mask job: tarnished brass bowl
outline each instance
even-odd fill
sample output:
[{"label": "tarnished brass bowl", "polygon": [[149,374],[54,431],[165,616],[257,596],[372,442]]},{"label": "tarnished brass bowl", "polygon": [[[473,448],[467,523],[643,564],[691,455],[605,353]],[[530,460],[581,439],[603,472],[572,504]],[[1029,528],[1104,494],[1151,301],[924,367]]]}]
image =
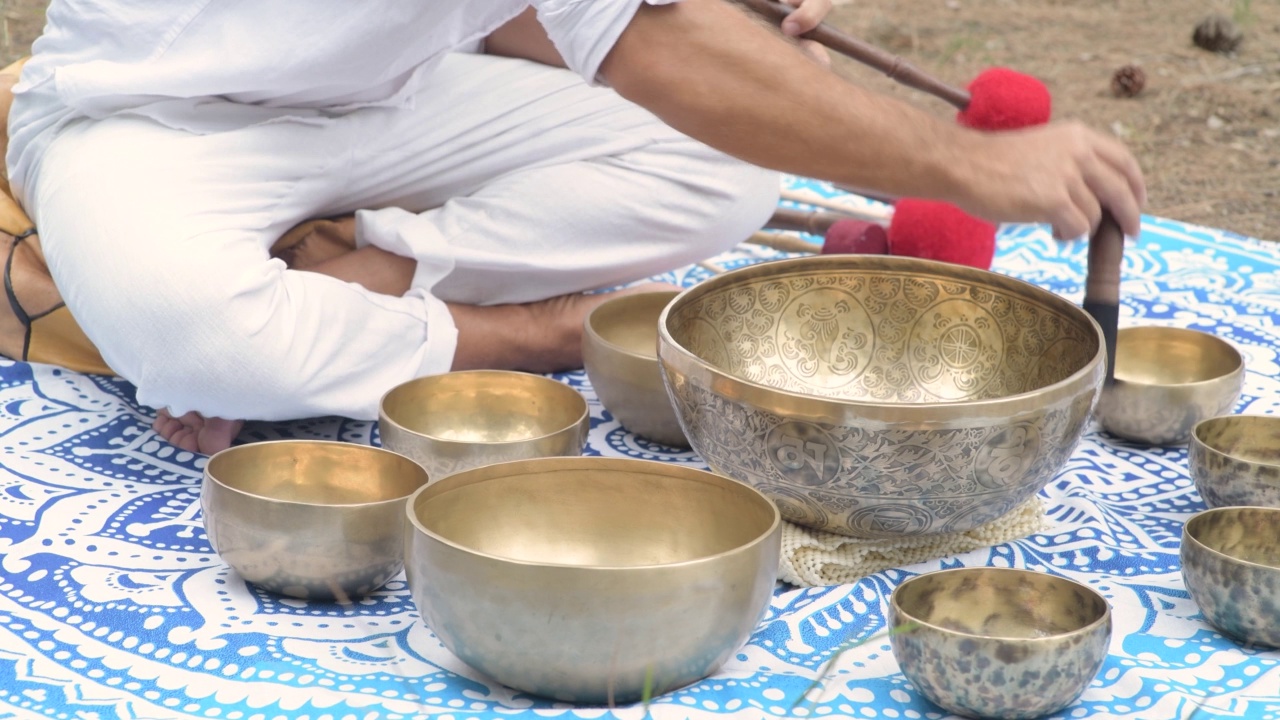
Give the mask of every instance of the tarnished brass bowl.
[{"label": "tarnished brass bowl", "polygon": [[457,472],[487,464],[540,457],[581,455],[591,425],[587,402],[576,390],[554,379],[526,373],[503,371],[464,371],[419,378],[395,387],[381,399],[379,429],[382,446],[415,460],[427,470],[432,482]]},{"label": "tarnished brass bowl", "polygon": [[377,589],[402,570],[406,525],[405,500],[428,480],[426,471],[412,461],[386,450],[362,445],[320,441],[273,441],[233,447],[211,456],[205,468],[201,491],[201,509],[209,542],[218,555],[245,580],[273,592],[306,599],[352,601]]},{"label": "tarnished brass bowl", "polygon": [[643,695],[647,676],[654,696],[711,675],[752,634],[770,600],[779,561],[781,522],[775,506],[751,487],[701,470],[640,460],[585,457],[540,459],[493,465],[461,473],[421,489],[407,505],[413,529],[406,548],[406,570],[412,595],[424,619],[444,645],[466,663],[515,689],[572,702],[603,704],[632,702]]},{"label": "tarnished brass bowl", "polygon": [[640,436],[669,446],[685,448],[688,444],[664,387],[657,359],[658,322],[663,308],[680,293],[672,291],[623,295],[604,302],[589,314],[585,322],[583,341],[583,358],[587,375],[602,404],[628,430]]},{"label": "tarnished brass bowl", "polygon": [[1100,328],[1083,310],[1059,297],[1021,281],[969,267],[901,257],[830,255],[762,263],[715,277],[685,292],[669,305],[661,320],[659,358],[682,426],[693,447],[715,471],[752,484],[777,502],[785,518],[802,525],[858,537],[884,537],[968,530],[1005,514],[1039,491],[1066,461],[1082,434],[1104,375],[1105,353]]},{"label": "tarnished brass bowl", "polygon": [[1280,417],[1257,415],[1211,417],[1195,426],[1189,446],[1190,474],[1201,496],[1209,507],[1238,506],[1280,507]]},{"label": "tarnished brass bowl", "polygon": [[1091,683],[1106,658],[1111,634],[1111,611],[1104,597],[1086,586],[1060,577],[1018,569],[983,567],[946,570],[917,576],[902,583],[891,595],[889,621],[895,631],[890,644],[903,673],[922,694],[947,711],[970,717],[1017,719],[1039,718],[1071,705]]},{"label": "tarnished brass bowl", "polygon": [[1226,413],[1233,407],[1242,388],[1245,370],[1243,356],[1231,344],[1210,334],[1189,329],[1148,326],[1121,329],[1117,336],[1114,383],[1105,388],[1097,406],[1097,416],[1103,428],[1119,437],[1153,445],[1174,445],[1187,443],[1196,424],[1202,420]]},{"label": "tarnished brass bowl", "polygon": [[1245,643],[1280,648],[1280,508],[1244,507],[1223,507],[1200,512],[1184,525],[1181,549],[1182,574],[1185,586],[1209,623],[1220,631]]}]

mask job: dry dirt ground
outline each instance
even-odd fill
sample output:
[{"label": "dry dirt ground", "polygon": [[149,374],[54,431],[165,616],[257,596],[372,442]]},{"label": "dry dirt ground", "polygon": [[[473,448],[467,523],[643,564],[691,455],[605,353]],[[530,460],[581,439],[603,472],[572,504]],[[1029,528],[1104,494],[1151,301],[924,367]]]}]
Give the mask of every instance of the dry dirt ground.
[{"label": "dry dirt ground", "polygon": [[[836,0],[831,24],[893,52],[953,84],[964,85],[986,67],[1007,66],[1044,79],[1054,98],[1055,118],[1077,118],[1126,140],[1141,160],[1150,186],[1149,213],[1280,241],[1280,0]],[[0,0],[3,31],[0,58],[7,61],[25,53],[42,26],[46,0]],[[1199,49],[1190,40],[1196,23],[1213,11],[1232,19],[1245,36],[1237,52],[1225,55]],[[950,109],[940,101],[894,85],[873,71],[838,57],[835,67],[846,77],[896,93],[941,115]],[[1110,88],[1113,71],[1129,63],[1141,67],[1146,76],[1146,88],[1134,98],[1114,98]]]}]

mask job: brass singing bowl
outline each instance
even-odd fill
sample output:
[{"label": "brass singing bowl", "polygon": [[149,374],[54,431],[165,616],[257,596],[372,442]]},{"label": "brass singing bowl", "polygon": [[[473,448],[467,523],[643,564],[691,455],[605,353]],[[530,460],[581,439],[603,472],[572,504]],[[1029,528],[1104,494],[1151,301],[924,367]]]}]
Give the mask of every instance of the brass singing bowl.
[{"label": "brass singing bowl", "polygon": [[919,575],[904,582],[891,595],[889,616],[892,650],[905,676],[928,699],[949,712],[970,717],[1026,719],[1050,715],[1072,704],[1091,683],[1107,656],[1111,632],[1111,615],[1107,600],[1090,588],[1065,578],[1019,569],[981,567],[946,570]]},{"label": "brass singing bowl", "polygon": [[1190,474],[1199,493],[1209,507],[1240,506],[1280,507],[1280,417],[1256,415],[1210,417],[1195,426],[1189,446],[1189,460]]},{"label": "brass singing bowl", "polygon": [[379,430],[382,446],[412,459],[427,469],[432,482],[461,471],[492,463],[541,457],[581,455],[591,425],[587,402],[578,392],[564,383],[539,375],[505,371],[463,371],[419,378],[395,387],[381,398]]},{"label": "brass singing bowl", "polygon": [[461,473],[423,488],[407,504],[413,529],[406,546],[406,569],[411,594],[425,622],[445,646],[468,665],[517,690],[573,702],[603,704],[640,700],[647,685],[654,696],[709,676],[749,638],[770,601],[779,560],[781,522],[771,501],[747,486],[702,470],[641,460],[585,457],[540,459],[493,465]]},{"label": "brass singing bowl", "polygon": [[1221,507],[1196,514],[1184,527],[1180,554],[1184,584],[1208,623],[1222,632],[1247,644],[1280,648],[1280,508],[1244,507]]},{"label": "brass singing bowl", "polygon": [[1103,428],[1117,437],[1153,445],[1174,445],[1187,443],[1196,424],[1205,419],[1226,413],[1234,406],[1243,384],[1245,370],[1243,356],[1231,344],[1208,333],[1182,328],[1148,326],[1121,329],[1117,335],[1114,383],[1105,388],[1098,404],[1097,416]]},{"label": "brass singing bowl", "polygon": [[628,430],[637,435],[662,444],[679,448],[689,447],[664,386],[657,358],[658,322],[664,307],[680,293],[669,291],[620,296],[606,301],[592,311],[585,320],[583,340],[583,356],[586,373],[603,406]]},{"label": "brass singing bowl", "polygon": [[223,561],[247,581],[273,592],[305,599],[351,602],[377,589],[403,569],[403,542],[407,532],[406,499],[429,479],[426,472],[414,462],[389,451],[373,447],[337,442],[289,440],[236,446],[212,455],[204,470],[200,499],[204,525],[211,545]]},{"label": "brass singing bowl", "polygon": [[1082,434],[1105,373],[1105,350],[1100,328],[1082,309],[1051,293],[1015,279],[970,267],[902,257],[825,255],[764,263],[722,274],[688,290],[670,304],[661,319],[659,357],[680,422],[693,447],[715,471],[754,485],[777,502],[784,517],[798,524],[852,536],[874,538],[968,530],[1006,514],[1039,491],[1066,461]]}]

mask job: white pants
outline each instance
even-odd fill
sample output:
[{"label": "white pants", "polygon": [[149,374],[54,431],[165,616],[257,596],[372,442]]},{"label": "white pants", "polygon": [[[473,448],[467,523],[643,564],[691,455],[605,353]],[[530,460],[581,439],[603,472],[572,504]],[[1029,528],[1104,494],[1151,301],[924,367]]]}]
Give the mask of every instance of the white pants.
[{"label": "white pants", "polygon": [[[777,204],[778,178],[692,141],[607,89],[588,87],[572,73],[517,60],[462,54],[448,57],[410,108],[366,108],[337,118],[278,120],[217,133],[191,133],[137,115],[77,121],[64,128],[42,160],[26,203],[37,221],[51,272],[69,308],[110,366],[138,387],[138,401],[179,414],[194,410],[210,416],[267,420],[333,415],[372,419],[383,392],[413,377],[449,371],[457,332],[444,301],[478,304],[524,302],[638,280],[724,251],[762,225]],[[319,274],[289,270],[267,250],[286,230],[303,220],[358,211],[358,240],[418,260],[413,289],[404,298],[381,295]]]}]

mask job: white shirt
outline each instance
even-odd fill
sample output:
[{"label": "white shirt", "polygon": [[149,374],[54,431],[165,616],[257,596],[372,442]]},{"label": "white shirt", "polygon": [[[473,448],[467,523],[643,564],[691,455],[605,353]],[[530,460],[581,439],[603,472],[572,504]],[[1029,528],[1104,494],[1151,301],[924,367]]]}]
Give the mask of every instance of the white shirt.
[{"label": "white shirt", "polygon": [[127,113],[143,114],[173,127],[200,133],[287,117],[320,121],[355,108],[407,103],[416,83],[449,51],[475,44],[530,5],[569,67],[593,83],[601,63],[642,2],[665,5],[673,0],[207,0],[54,0],[48,9],[46,27],[22,73],[10,119],[9,176],[20,199],[43,150],[58,128],[74,118]]}]

